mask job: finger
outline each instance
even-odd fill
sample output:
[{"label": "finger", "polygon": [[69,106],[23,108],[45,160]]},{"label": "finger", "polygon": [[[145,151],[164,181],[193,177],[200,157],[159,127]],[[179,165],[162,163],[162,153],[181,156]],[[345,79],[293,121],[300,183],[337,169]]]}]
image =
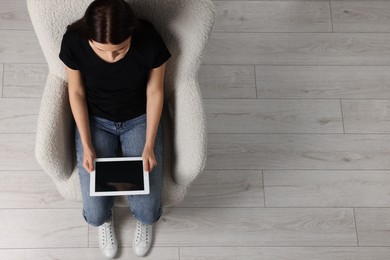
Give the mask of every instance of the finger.
[{"label": "finger", "polygon": [[87,170],[88,170],[88,166],[86,161],[83,162],[83,167]]},{"label": "finger", "polygon": [[89,166],[87,162],[84,167],[89,173]]},{"label": "finger", "polygon": [[145,171],[149,171],[148,172],[150,171],[150,167],[149,160],[145,160]]},{"label": "finger", "polygon": [[93,171],[92,170],[92,166],[90,162],[88,161],[90,160],[86,160],[84,164],[84,168],[89,172]]},{"label": "finger", "polygon": [[90,165],[89,168],[89,172],[92,172],[94,170],[93,165]]},{"label": "finger", "polygon": [[153,170],[157,165],[156,161],[154,161],[151,163],[150,172],[153,171]]}]

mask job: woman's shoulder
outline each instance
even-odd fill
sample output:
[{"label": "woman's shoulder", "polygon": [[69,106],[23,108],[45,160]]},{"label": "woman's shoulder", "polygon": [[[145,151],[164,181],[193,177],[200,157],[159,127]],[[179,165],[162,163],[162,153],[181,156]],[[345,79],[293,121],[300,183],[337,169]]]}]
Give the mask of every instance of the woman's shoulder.
[{"label": "woman's shoulder", "polygon": [[148,20],[144,18],[139,18],[138,21],[140,26],[138,27],[142,30],[146,30],[151,28],[152,26],[153,28],[153,24]]},{"label": "woman's shoulder", "polygon": [[80,45],[80,43],[77,32],[67,30],[63,35],[60,48],[59,57],[68,67],[75,69],[80,69],[80,61],[79,57],[82,52]]},{"label": "woman's shoulder", "polygon": [[153,24],[149,20],[142,18],[143,19],[138,19],[139,23],[139,32],[145,36],[148,36],[153,37],[153,36],[156,32],[156,30]]},{"label": "woman's shoulder", "polygon": [[63,41],[66,41],[68,43],[73,43],[78,42],[81,36],[81,34],[76,30],[66,30],[66,31],[63,35]]}]

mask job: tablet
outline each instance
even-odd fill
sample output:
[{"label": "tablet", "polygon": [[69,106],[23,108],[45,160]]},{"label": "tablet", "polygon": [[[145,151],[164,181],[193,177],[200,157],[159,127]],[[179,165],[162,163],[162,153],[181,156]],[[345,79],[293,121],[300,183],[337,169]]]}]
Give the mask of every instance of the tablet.
[{"label": "tablet", "polygon": [[114,158],[96,158],[94,162],[94,170],[90,175],[90,196],[107,196],[130,195],[140,195],[149,194],[149,173],[144,170],[142,157],[116,157]]}]

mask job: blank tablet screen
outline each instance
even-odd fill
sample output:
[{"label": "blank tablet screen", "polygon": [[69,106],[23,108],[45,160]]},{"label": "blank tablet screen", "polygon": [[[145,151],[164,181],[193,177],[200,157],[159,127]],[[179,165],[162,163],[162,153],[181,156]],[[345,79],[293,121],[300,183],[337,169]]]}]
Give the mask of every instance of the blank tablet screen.
[{"label": "blank tablet screen", "polygon": [[96,175],[95,188],[95,192],[124,191],[131,191],[144,190],[143,168],[143,164],[142,160],[136,160],[132,161],[96,161],[95,168]]}]

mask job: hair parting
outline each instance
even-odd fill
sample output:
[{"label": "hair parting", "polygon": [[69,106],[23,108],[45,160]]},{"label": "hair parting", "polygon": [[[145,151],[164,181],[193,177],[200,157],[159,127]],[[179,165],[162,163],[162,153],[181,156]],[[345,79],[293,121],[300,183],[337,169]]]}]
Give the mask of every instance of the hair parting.
[{"label": "hair parting", "polygon": [[130,5],[124,0],[94,0],[87,8],[83,16],[78,20],[67,26],[67,30],[72,31],[78,31],[82,37],[104,44],[110,43],[111,44],[119,44],[131,36],[132,36],[135,31],[141,29],[141,25]]}]

